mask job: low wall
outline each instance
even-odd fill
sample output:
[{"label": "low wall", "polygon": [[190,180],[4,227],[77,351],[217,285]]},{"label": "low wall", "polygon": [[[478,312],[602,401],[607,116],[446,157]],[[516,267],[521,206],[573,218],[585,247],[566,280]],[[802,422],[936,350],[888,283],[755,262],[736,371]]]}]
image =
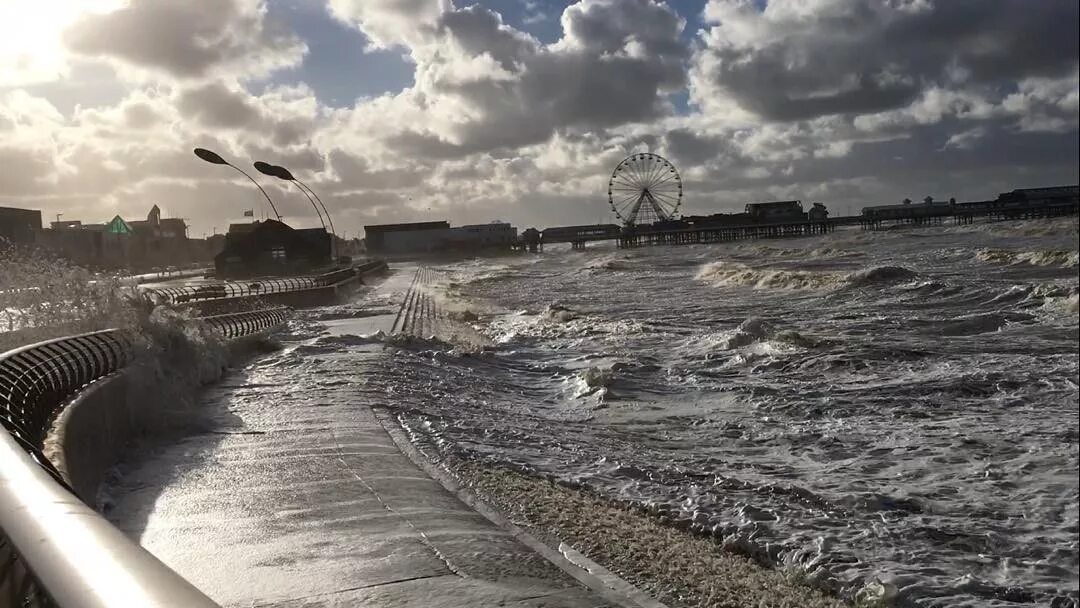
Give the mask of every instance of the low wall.
[{"label": "low wall", "polygon": [[[137,365],[128,367],[92,383],[79,392],[57,417],[45,441],[43,452],[82,501],[96,509],[99,489],[109,470],[122,459],[123,453],[137,438],[150,434],[168,432],[187,424],[190,407],[179,403],[183,398],[194,399],[200,388],[221,378],[227,370],[226,366],[204,368],[199,378],[192,380],[187,386],[175,385],[189,394],[164,395],[159,384],[147,377],[138,376],[143,372]],[[227,357],[230,361],[247,356],[264,334],[257,334],[234,340],[228,345]]]},{"label": "low wall", "polygon": [[81,500],[92,508],[96,506],[98,489],[108,469],[119,460],[122,451],[129,442],[140,425],[138,421],[139,403],[145,403],[144,395],[132,395],[129,373],[122,370],[93,383],[82,391],[59,415],[46,442],[44,452]]},{"label": "low wall", "polygon": [[102,479],[127,446],[141,432],[172,429],[189,418],[194,394],[202,384],[220,377],[230,357],[251,349],[252,342],[287,319],[288,309],[276,308],[199,318],[201,338],[189,342],[176,331],[196,337],[168,322],[144,328],[150,341],[138,341],[133,330],[115,328],[43,341],[0,353],[0,608],[59,606],[103,608],[111,606],[212,607],[216,604],[105,520],[93,508]]}]

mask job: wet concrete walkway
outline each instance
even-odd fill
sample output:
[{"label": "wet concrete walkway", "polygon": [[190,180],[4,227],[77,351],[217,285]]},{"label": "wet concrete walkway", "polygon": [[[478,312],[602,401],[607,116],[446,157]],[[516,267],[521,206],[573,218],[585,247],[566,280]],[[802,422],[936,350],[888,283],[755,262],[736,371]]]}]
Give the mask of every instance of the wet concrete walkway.
[{"label": "wet concrete walkway", "polygon": [[[159,447],[143,449],[106,491],[112,503],[106,511],[109,519],[219,603],[226,606],[410,606],[438,608],[500,606],[593,607],[618,605],[582,584],[463,503],[404,456],[368,406],[348,397],[350,385],[363,376],[365,362],[382,355],[382,345],[358,342],[345,349],[319,351],[316,339],[289,347],[300,351],[275,353],[232,375],[206,395],[209,421],[205,430]],[[387,314],[328,322],[322,339],[346,338],[389,329],[396,311],[387,306]],[[413,273],[403,270],[377,289],[388,303],[407,287]]]}]

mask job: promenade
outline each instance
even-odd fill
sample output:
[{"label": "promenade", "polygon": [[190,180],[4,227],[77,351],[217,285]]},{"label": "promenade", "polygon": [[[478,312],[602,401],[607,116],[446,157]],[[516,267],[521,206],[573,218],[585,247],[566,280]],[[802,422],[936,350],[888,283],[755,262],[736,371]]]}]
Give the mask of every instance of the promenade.
[{"label": "promenade", "polygon": [[[462,502],[404,456],[365,401],[339,397],[364,382],[365,363],[382,355],[383,344],[354,339],[381,330],[389,333],[396,310],[387,305],[384,315],[323,321],[323,338],[357,342],[344,352],[304,357],[300,368],[283,364],[283,353],[270,354],[231,375],[206,394],[201,430],[136,452],[107,491],[108,518],[174,570],[223,606],[420,606],[438,608],[496,606],[588,607],[636,605],[601,589],[595,592]],[[388,303],[401,297],[413,277],[412,269],[400,269],[367,296]],[[309,348],[292,342],[286,348]]]}]

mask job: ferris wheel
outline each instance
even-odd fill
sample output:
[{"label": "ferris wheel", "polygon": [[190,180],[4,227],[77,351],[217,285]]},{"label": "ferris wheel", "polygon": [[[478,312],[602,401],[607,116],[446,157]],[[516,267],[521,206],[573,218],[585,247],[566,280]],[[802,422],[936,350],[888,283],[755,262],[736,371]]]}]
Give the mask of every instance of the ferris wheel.
[{"label": "ferris wheel", "polygon": [[681,178],[673,164],[661,156],[650,153],[636,153],[625,158],[615,168],[609,181],[609,202],[614,214],[627,225],[649,224],[674,219],[680,207],[682,196]]}]

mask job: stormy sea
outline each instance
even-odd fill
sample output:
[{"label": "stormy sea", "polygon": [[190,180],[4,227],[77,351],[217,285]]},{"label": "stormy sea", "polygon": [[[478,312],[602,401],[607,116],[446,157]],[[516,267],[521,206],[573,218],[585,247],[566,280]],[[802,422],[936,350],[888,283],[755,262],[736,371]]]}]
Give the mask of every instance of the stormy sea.
[{"label": "stormy sea", "polygon": [[[430,326],[414,325],[414,338],[326,335],[325,324],[338,317],[394,313],[405,293],[415,267],[397,265],[400,288],[341,307],[304,312],[283,340],[294,345],[266,364],[311,373],[358,343],[385,339],[389,347],[365,374],[359,397],[393,416],[424,450],[438,458],[509,470],[592,492],[616,504],[637,506],[777,569],[799,572],[801,580],[851,599],[870,587],[885,604],[900,606],[1075,606],[1078,601],[1078,228],[1073,219],[868,232],[848,227],[823,237],[627,250],[591,245],[585,252],[549,247],[542,254],[422,265]],[[455,337],[437,329],[442,321],[459,329]],[[338,390],[329,375],[324,390]]]}]

